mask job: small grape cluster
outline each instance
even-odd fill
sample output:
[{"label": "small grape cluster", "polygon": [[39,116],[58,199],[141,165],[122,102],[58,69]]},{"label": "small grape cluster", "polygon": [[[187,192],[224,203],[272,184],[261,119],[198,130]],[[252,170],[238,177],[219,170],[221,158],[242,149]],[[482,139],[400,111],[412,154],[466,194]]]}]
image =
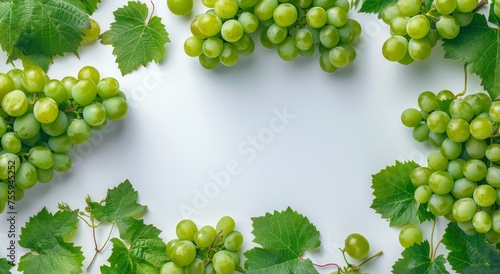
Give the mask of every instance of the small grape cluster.
[{"label": "small grape cluster", "polygon": [[418,105],[420,109],[410,108],[403,111],[401,117],[402,122],[405,126],[413,128],[413,138],[420,142],[427,142],[440,149],[430,152],[427,158],[427,166],[415,168],[410,175],[410,180],[415,187],[414,198],[419,203],[426,204],[429,211],[436,216],[444,216],[451,221],[456,221],[460,227],[467,233],[485,233],[490,241],[496,243],[500,242],[500,139],[498,139],[498,127],[500,120],[500,102],[494,101],[485,93],[478,93],[455,96],[450,90],[443,90],[436,94],[430,91],[423,91],[418,98]]},{"label": "small grape cluster", "polygon": [[67,152],[76,144],[83,144],[92,137],[92,130],[101,130],[105,128],[108,120],[119,120],[125,117],[128,111],[128,106],[123,92],[119,90],[119,83],[114,77],[100,78],[99,70],[90,66],[84,67],[78,72],[78,77],[68,76],[61,80],[49,79],[44,70],[36,65],[29,65],[21,69],[15,68],[6,73],[0,73],[0,142],[1,146],[0,159],[0,214],[4,209],[7,200],[19,201],[23,196],[25,190],[33,187],[37,182],[46,183],[52,180],[54,172],[66,172],[71,166],[71,159]]},{"label": "small grape cluster", "polygon": [[184,42],[184,49],[187,55],[193,57],[198,57],[201,65],[207,69],[213,69],[221,63],[226,66],[231,66],[236,64],[240,55],[245,56],[252,54],[255,48],[255,44],[251,35],[260,30],[260,41],[263,46],[270,49],[276,48],[279,56],[284,60],[289,61],[293,60],[299,55],[310,58],[318,49],[320,53],[319,61],[320,67],[326,72],[332,72],[351,63],[356,58],[356,51],[352,44],[360,35],[362,30],[361,25],[356,20],[347,17],[350,7],[348,0],[300,0],[292,3],[287,0],[203,0],[202,2],[208,9],[205,13],[196,15],[191,23],[190,28],[192,35]]},{"label": "small grape cluster", "polygon": [[243,238],[242,233],[235,229],[235,222],[233,218],[229,216],[223,216],[217,223],[215,228],[210,225],[206,225],[198,229],[197,225],[191,220],[185,219],[179,222],[176,227],[176,234],[177,238],[170,240],[167,244],[166,253],[169,260],[161,269],[161,274],[232,274],[241,269],[240,265],[241,261],[238,251],[243,243]]},{"label": "small grape cluster", "polygon": [[440,39],[453,39],[458,36],[461,27],[469,25],[472,21],[473,17],[473,13],[479,5],[478,0],[435,0],[432,5],[429,11],[426,7],[426,1],[420,0],[398,0],[396,3],[386,6],[380,14],[381,18],[390,28],[391,37],[386,40],[382,47],[382,51],[383,55],[387,60],[404,64],[409,64],[416,60],[421,61],[426,60],[430,55],[432,49]]}]

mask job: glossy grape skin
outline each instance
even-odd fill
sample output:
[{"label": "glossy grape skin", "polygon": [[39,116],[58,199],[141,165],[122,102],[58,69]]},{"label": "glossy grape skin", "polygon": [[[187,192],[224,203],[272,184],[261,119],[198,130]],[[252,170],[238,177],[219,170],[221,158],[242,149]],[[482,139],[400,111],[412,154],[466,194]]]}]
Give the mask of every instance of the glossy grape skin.
[{"label": "glossy grape skin", "polygon": [[219,251],[213,255],[213,267],[217,274],[231,274],[235,272],[235,263],[231,255],[226,251]]},{"label": "glossy grape skin", "polygon": [[233,218],[229,216],[224,216],[220,218],[216,225],[216,232],[221,236],[225,236],[227,235],[234,230],[235,226],[235,222]]},{"label": "glossy grape skin", "polygon": [[403,111],[401,115],[401,121],[405,126],[410,127],[415,127],[422,122],[422,113],[418,110],[414,108],[408,108]]},{"label": "glossy grape skin", "polygon": [[419,227],[412,225],[409,224],[402,227],[399,234],[398,238],[400,243],[404,248],[408,248],[414,244],[419,244],[422,242],[422,238],[423,238],[421,229]]},{"label": "glossy grape skin", "polygon": [[351,233],[345,240],[344,245],[344,249],[350,257],[354,258],[355,259],[362,259],[366,257],[369,253],[370,251],[370,245],[367,239],[362,235],[358,233]]},{"label": "glossy grape skin", "polygon": [[452,209],[453,203],[453,197],[449,194],[432,194],[428,202],[428,208],[433,215],[438,216],[443,216],[447,214]]},{"label": "glossy grape skin", "polygon": [[171,250],[170,259],[176,264],[180,266],[186,266],[192,263],[195,258],[196,254],[196,247],[191,241],[183,240],[178,240],[174,245]]},{"label": "glossy grape skin", "polygon": [[384,43],[382,47],[382,53],[385,58],[389,61],[393,61],[394,62],[399,61],[404,58],[407,53],[408,49],[408,40],[404,37],[400,35],[394,35],[387,39]]},{"label": "glossy grape skin", "polygon": [[179,222],[176,227],[176,235],[179,240],[184,240],[193,241],[195,233],[199,230],[198,229],[196,225],[192,220],[188,219],[184,219]]},{"label": "glossy grape skin", "polygon": [[281,26],[287,27],[295,23],[298,17],[298,12],[295,6],[289,3],[282,3],[274,10],[273,14],[273,18],[276,23]]},{"label": "glossy grape skin", "polygon": [[86,41],[95,41],[99,36],[101,32],[100,26],[98,22],[94,19],[93,18],[89,18],[89,27],[85,29],[84,30],[82,38]]},{"label": "glossy grape skin", "polygon": [[428,180],[431,175],[433,172],[432,168],[426,167],[418,167],[414,169],[413,169],[410,174],[410,179],[414,187],[417,187],[428,184]]},{"label": "glossy grape skin", "polygon": [[232,232],[227,235],[223,238],[223,244],[226,249],[232,251],[237,251],[241,246],[243,242],[243,236],[241,232],[234,230]]},{"label": "glossy grape skin", "polygon": [[194,5],[194,1],[192,0],[168,0],[166,1],[167,5],[167,8],[174,14],[179,16],[183,16],[189,14],[192,10]]},{"label": "glossy grape skin", "polygon": [[34,65],[29,65],[24,67],[21,77],[23,86],[26,91],[31,93],[35,92],[39,92],[42,91],[47,81],[47,76],[45,72],[41,67]]}]

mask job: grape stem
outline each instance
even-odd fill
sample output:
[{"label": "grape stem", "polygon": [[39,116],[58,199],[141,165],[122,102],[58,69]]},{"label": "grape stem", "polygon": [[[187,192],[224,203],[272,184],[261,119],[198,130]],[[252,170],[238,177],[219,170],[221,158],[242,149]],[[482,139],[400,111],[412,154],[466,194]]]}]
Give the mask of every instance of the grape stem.
[{"label": "grape stem", "polygon": [[[382,255],[383,253],[384,252],[380,251],[366,259],[358,265],[354,265],[348,262],[347,257],[346,259],[345,252],[347,252],[343,249],[339,249],[342,253],[343,258],[346,264],[346,266],[342,268],[339,264],[331,262],[331,263],[320,264],[316,263],[312,263],[315,267],[319,268],[328,267],[336,267],[338,272],[338,273],[342,273],[346,274],[349,273],[353,273],[359,271],[362,265],[363,265],[375,258]],[[299,257],[300,260],[306,260],[302,257]]]},{"label": "grape stem", "polygon": [[467,90],[468,80],[467,63],[465,63],[464,66],[464,87],[462,91],[463,92],[461,92],[455,96],[459,97],[464,96]]},{"label": "grape stem", "polygon": [[489,3],[488,0],[481,0],[477,5],[475,9],[476,10],[482,7],[483,6],[488,4]]},{"label": "grape stem", "polygon": [[153,1],[150,1],[150,2],[152,6],[152,10],[147,22],[148,25],[149,23],[152,18],[155,11],[155,5]]}]

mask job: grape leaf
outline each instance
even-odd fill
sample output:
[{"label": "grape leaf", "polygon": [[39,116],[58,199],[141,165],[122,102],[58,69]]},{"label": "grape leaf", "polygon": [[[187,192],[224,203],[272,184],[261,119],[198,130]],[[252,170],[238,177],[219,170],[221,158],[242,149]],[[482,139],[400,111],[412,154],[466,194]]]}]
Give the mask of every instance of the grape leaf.
[{"label": "grape leaf", "polygon": [[445,58],[461,61],[467,63],[468,72],[478,75],[481,80],[481,83],[492,98],[496,98],[500,93],[500,30],[488,26],[486,18],[483,14],[476,13],[472,22],[468,26],[461,28],[460,33],[455,39],[448,40],[444,39],[443,46],[445,53]]},{"label": "grape leaf", "polygon": [[101,0],[80,0],[83,4],[85,8],[85,9],[89,15],[92,15],[97,9],[99,3],[101,3]]},{"label": "grape leaf", "polygon": [[40,273],[49,274],[54,274],[61,273],[61,269],[68,273],[81,273],[84,259],[83,253],[80,247],[76,246],[72,243],[66,241],[77,229],[78,216],[76,212],[68,211],[59,211],[54,214],[51,213],[44,207],[38,214],[30,218],[26,225],[21,230],[19,245],[32,250],[22,256],[18,265],[18,270],[22,271],[26,274],[36,274]]},{"label": "grape leaf", "polygon": [[130,225],[134,223],[135,219],[142,216],[148,207],[137,203],[138,193],[134,189],[129,181],[126,180],[114,188],[107,191],[107,193],[104,204],[96,202],[89,202],[89,208],[96,220],[106,223],[116,223],[121,237],[124,238],[126,232],[130,226]]},{"label": "grape leaf", "polygon": [[25,54],[43,54],[48,56],[61,55],[70,52],[76,52],[81,43],[83,30],[89,26],[89,19],[87,14],[81,9],[63,0],[47,0],[43,1],[31,0],[13,0],[13,7],[16,20],[18,20],[20,36],[15,46],[22,49]]},{"label": "grape leaf", "polygon": [[10,269],[14,266],[5,258],[0,258],[0,273],[9,274],[11,273]]},{"label": "grape leaf", "polygon": [[244,255],[247,259],[245,266],[247,274],[270,273],[318,273],[310,260],[300,258],[304,251],[317,249],[320,246],[319,233],[316,228],[307,218],[288,207],[285,211],[279,212],[275,211],[274,214],[268,213],[262,217],[253,218],[253,233],[255,237],[254,242],[263,247],[255,247],[245,252]]},{"label": "grape leaf", "polygon": [[415,244],[405,249],[402,253],[402,258],[398,259],[395,263],[392,268],[392,273],[395,274],[403,273],[408,274],[420,274],[424,273],[431,274],[440,274],[449,273],[445,267],[446,260],[442,254],[433,259],[430,258],[430,246],[427,240],[419,244]]},{"label": "grape leaf", "polygon": [[423,205],[418,205],[414,199],[414,194],[415,188],[411,182],[409,176],[412,170],[419,165],[412,161],[402,163],[397,160],[395,166],[389,166],[372,176],[372,186],[374,198],[371,207],[378,213],[382,215],[382,218],[386,218],[390,220],[390,226],[402,226],[409,223],[420,223],[424,221],[433,219],[433,215],[426,210]]},{"label": "grape leaf", "polygon": [[111,44],[113,47],[113,54],[116,55],[116,62],[123,76],[137,69],[141,66],[145,66],[152,61],[159,63],[165,58],[165,44],[170,41],[165,27],[161,21],[161,17],[153,16],[148,19],[148,8],[146,4],[138,2],[129,1],[127,5],[120,8],[113,12],[116,21],[111,24],[111,28],[102,34],[101,39],[101,44]]},{"label": "grape leaf", "polygon": [[364,0],[362,5],[359,11],[361,12],[368,13],[379,13],[387,6],[391,4],[397,3],[398,0]]},{"label": "grape leaf", "polygon": [[453,270],[457,271],[459,273],[474,273],[489,274],[500,273],[500,252],[492,245],[486,242],[483,234],[476,233],[473,237],[466,234],[460,229],[456,223],[450,223],[445,231],[442,242],[450,252],[448,254],[447,259]]},{"label": "grape leaf", "polygon": [[152,225],[145,225],[143,220],[135,220],[126,232],[123,239],[130,243],[130,248],[121,240],[117,238],[112,239],[113,246],[111,255],[108,260],[110,266],[105,265],[101,266],[101,273],[159,273],[160,269],[168,260],[165,253],[166,245],[158,235],[162,232]]},{"label": "grape leaf", "polygon": [[7,1],[5,2],[0,2],[0,44],[3,50],[7,52],[11,52],[14,48],[15,44],[19,37],[19,32],[16,32],[17,24],[18,21],[14,15],[13,16],[12,2]]}]

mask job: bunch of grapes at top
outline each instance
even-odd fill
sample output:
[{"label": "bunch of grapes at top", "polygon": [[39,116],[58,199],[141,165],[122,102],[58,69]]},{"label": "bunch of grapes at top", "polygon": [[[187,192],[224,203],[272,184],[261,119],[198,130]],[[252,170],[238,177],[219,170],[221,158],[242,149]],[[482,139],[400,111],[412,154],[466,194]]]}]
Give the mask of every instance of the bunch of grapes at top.
[{"label": "bunch of grapes at top", "polygon": [[325,72],[332,72],[351,63],[356,58],[356,52],[352,44],[361,34],[361,26],[357,21],[347,17],[351,6],[347,0],[301,0],[297,1],[279,0],[206,0],[201,2],[210,9],[204,13],[196,15],[193,20],[190,27],[192,35],[184,42],[184,50],[190,57],[198,57],[201,65],[207,69],[213,69],[221,63],[227,67],[236,64],[240,55],[246,56],[253,53],[255,46],[252,34],[260,31],[260,43],[267,48],[276,48],[278,55],[284,60],[289,61],[293,60],[299,55],[310,57],[318,50],[320,54],[319,60],[320,66]]},{"label": "bunch of grapes at top", "polygon": [[432,49],[440,39],[453,39],[458,36],[461,27],[469,25],[473,18],[473,13],[481,5],[478,0],[435,0],[428,10],[426,6],[427,1],[417,0],[398,0],[396,3],[386,6],[380,15],[383,22],[390,26],[391,37],[386,40],[382,47],[382,51],[383,55],[387,60],[404,64],[409,64],[416,60],[423,61],[429,57]]},{"label": "bunch of grapes at top", "polygon": [[439,149],[430,153],[427,158],[427,166],[414,169],[409,177],[415,188],[414,198],[418,203],[427,204],[428,211],[437,216],[444,216],[451,221],[456,221],[461,229],[470,234],[477,233],[485,233],[488,240],[493,243],[500,243],[500,141],[498,133],[498,128],[500,120],[500,102],[494,101],[485,93],[470,94],[464,97],[454,95],[450,90],[443,90],[436,94],[429,91],[422,92],[418,98],[418,105],[420,109],[410,108],[403,111],[401,118],[402,122],[405,126],[413,128],[413,138],[420,142],[427,142]]},{"label": "bunch of grapes at top", "polygon": [[220,218],[216,226],[206,225],[200,228],[191,220],[185,219],[179,222],[176,227],[176,232],[177,238],[169,241],[167,244],[167,256],[170,261],[163,265],[160,272],[163,274],[232,274],[242,269],[240,266],[241,260],[240,256],[238,252],[243,242],[243,238],[242,233],[235,229],[235,222],[233,218],[229,216],[225,216]]},{"label": "bunch of grapes at top", "polygon": [[33,187],[37,182],[46,183],[52,180],[54,172],[65,172],[71,167],[71,159],[67,152],[76,144],[83,144],[92,137],[92,130],[100,130],[105,128],[108,120],[119,120],[125,117],[128,111],[128,106],[124,94],[119,89],[119,84],[117,80],[111,77],[101,78],[98,70],[91,66],[83,67],[79,72],[77,77],[67,76],[61,80],[49,79],[43,69],[33,64],[20,69],[15,68],[6,73],[0,73],[0,150],[0,214],[4,209],[6,202],[10,200],[17,201],[21,199],[25,190]]}]

